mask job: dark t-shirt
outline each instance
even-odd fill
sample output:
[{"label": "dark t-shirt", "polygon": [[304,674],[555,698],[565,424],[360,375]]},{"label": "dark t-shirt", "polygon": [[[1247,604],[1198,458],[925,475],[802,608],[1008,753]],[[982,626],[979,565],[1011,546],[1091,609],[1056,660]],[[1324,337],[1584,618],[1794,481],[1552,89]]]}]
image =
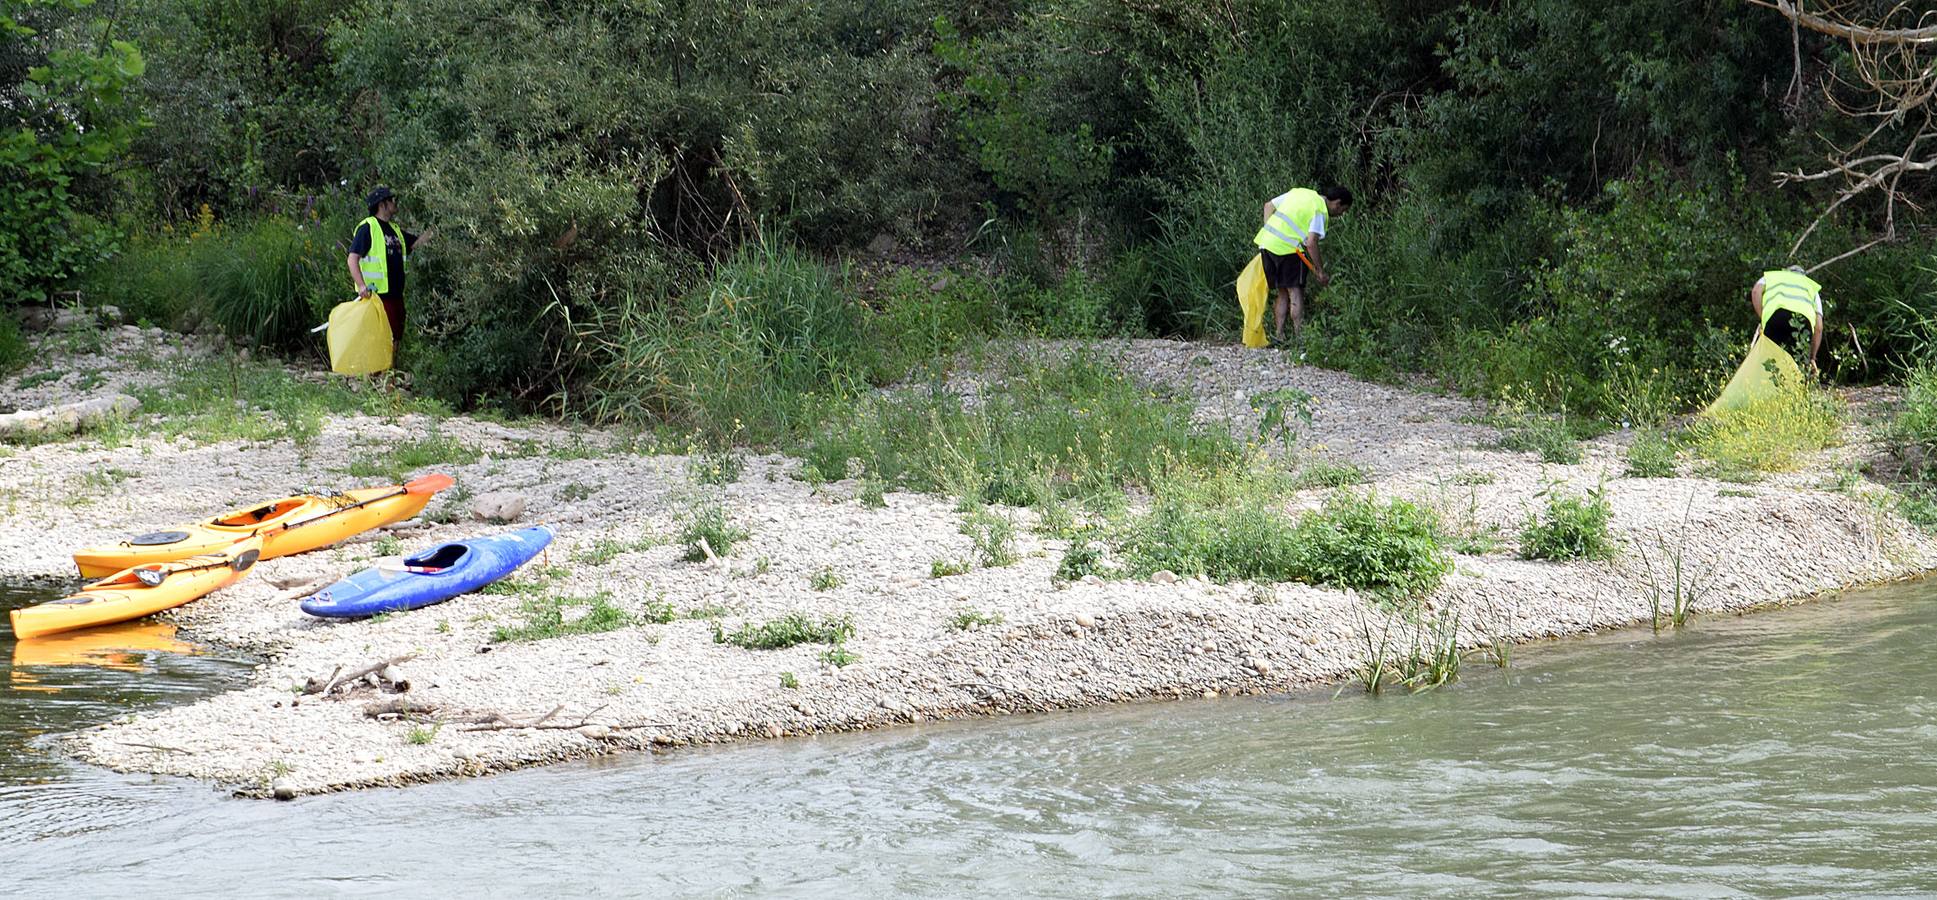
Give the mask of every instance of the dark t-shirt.
[{"label": "dark t-shirt", "polygon": [[[397,244],[397,233],[402,232],[405,248],[414,248],[419,233],[404,231],[393,222],[388,224],[384,229],[386,260],[390,290],[382,295],[388,297],[401,296],[404,289],[405,273],[403,251]],[[372,245],[372,239],[368,222],[358,224],[349,252],[361,256],[369,256]]]}]

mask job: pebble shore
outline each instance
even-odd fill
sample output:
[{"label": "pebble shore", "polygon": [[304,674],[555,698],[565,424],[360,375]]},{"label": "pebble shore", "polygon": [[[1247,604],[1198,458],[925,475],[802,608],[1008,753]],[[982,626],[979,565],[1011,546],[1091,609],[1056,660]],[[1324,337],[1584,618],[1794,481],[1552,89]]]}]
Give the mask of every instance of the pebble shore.
[{"label": "pebble shore", "polygon": [[[370,566],[381,553],[516,527],[445,518],[436,500],[426,517],[316,553],[264,562],[239,584],[170,613],[190,637],[246,649],[264,658],[249,686],[182,707],[131,715],[64,739],[76,757],[115,769],[210,779],[246,796],[286,796],[478,774],[599,754],[879,727],[932,719],[1283,691],[1349,678],[1362,667],[1385,616],[1354,592],[1299,585],[1212,584],[1193,578],[1051,582],[1067,543],[1032,534],[1029,510],[1017,510],[1019,562],[932,578],[932,561],[974,557],[951,499],[890,491],[879,509],[859,502],[857,481],[810,485],[787,456],[751,456],[737,482],[711,486],[695,480],[697,457],[596,451],[610,436],[450,417],[439,432],[483,453],[475,463],[438,467],[474,493],[515,492],[526,501],[521,523],[553,522],[561,536],[538,565],[562,568],[552,594],[606,595],[620,608],[713,609],[727,629],[796,612],[852,618],[852,665],[830,665],[821,644],[758,652],[715,642],[713,622],[698,618],[529,642],[492,643],[493,629],[518,621],[521,596],[477,594],[378,620],[335,622],[308,618],[287,595],[293,585]],[[1138,339],[1088,345],[1142,378],[1188,390],[1203,421],[1255,433],[1250,395],[1289,386],[1317,398],[1304,450],[1368,469],[1377,492],[1427,502],[1466,527],[1498,526],[1505,542],[1487,555],[1463,555],[1427,608],[1459,616],[1461,645],[1537,640],[1647,622],[1650,585],[1668,580],[1669,550],[1709,586],[1697,612],[1710,616],[1921,573],[1937,564],[1937,545],[1857,487],[1836,489],[1835,472],[1874,451],[1860,422],[1847,442],[1796,472],[1739,485],[1698,477],[1623,478],[1623,432],[1590,441],[1580,465],[1543,465],[1534,455],[1487,448],[1498,438],[1477,404],[1293,364],[1283,354],[1218,345]],[[313,443],[197,446],[148,438],[112,448],[84,439],[0,450],[0,577],[71,576],[70,551],[295,491],[361,486],[341,469],[371,449],[423,436],[428,419],[333,417]],[[1513,536],[1550,485],[1605,489],[1623,551],[1613,562],[1559,563],[1519,560]],[[126,327],[93,356],[54,356],[55,381],[33,370],[0,384],[0,403],[19,409],[86,397],[153,377],[117,361],[188,351],[176,337]],[[395,670],[414,702],[572,728],[477,730],[369,718],[365,705],[397,696],[367,685],[325,700],[294,693],[308,679],[411,653]],[[701,502],[718,502],[751,536],[718,561],[688,563],[673,540],[683,514]],[[107,468],[126,473],[112,488],[75,499],[76,480]],[[1319,488],[1283,498],[1288,509],[1316,507],[1328,492]],[[951,623],[967,611],[1001,622],[962,630]],[[1885,402],[1872,394],[1852,396],[1859,413]]]}]

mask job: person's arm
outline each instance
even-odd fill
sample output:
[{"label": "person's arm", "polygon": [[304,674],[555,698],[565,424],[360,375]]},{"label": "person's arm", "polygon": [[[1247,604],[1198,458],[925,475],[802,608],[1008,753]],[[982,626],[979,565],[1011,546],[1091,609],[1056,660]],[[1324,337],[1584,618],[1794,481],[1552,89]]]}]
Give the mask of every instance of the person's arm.
[{"label": "person's arm", "polygon": [[360,265],[362,258],[360,254],[352,252],[347,255],[347,264],[353,284],[356,288],[357,297],[361,298],[370,294],[370,290],[363,280]]},{"label": "person's arm", "polygon": [[1272,202],[1268,201],[1263,205],[1263,224],[1268,224],[1275,211],[1275,206]]},{"label": "person's arm", "polygon": [[1817,354],[1822,343],[1824,327],[1820,325],[1812,330],[1812,337],[1809,355],[1809,362],[1812,369],[1816,367]]},{"label": "person's arm", "polygon": [[1758,281],[1752,287],[1749,296],[1753,311],[1757,322],[1761,323],[1764,286],[1763,281]]},{"label": "person's arm", "polygon": [[435,228],[431,227],[420,233],[406,233],[405,236],[407,249],[413,250],[417,249],[420,245],[435,235]]},{"label": "person's arm", "polygon": [[1317,235],[1312,235],[1306,242],[1305,252],[1312,265],[1313,270],[1312,275],[1319,286],[1329,285],[1330,277],[1326,272],[1319,248],[1321,240]]},{"label": "person's arm", "polygon": [[364,281],[360,264],[365,255],[371,251],[373,238],[367,225],[360,224],[354,232],[348,254],[347,261],[353,285],[357,290],[357,296],[360,298],[374,293]]}]

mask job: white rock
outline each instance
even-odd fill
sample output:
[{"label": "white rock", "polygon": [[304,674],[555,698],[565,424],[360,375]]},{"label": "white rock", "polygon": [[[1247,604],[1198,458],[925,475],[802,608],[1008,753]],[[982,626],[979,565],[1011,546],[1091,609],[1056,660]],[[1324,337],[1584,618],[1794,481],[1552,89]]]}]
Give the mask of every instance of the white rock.
[{"label": "white rock", "polygon": [[1177,574],[1169,570],[1160,570],[1150,575],[1150,581],[1154,583],[1167,585],[1176,583],[1180,580]]},{"label": "white rock", "polygon": [[601,740],[608,738],[612,732],[608,726],[601,724],[587,724],[575,729],[577,733],[589,739]]},{"label": "white rock", "polygon": [[1095,626],[1095,617],[1087,612],[1075,614],[1075,623],[1082,628],[1091,628]]},{"label": "white rock", "polygon": [[518,493],[506,491],[484,493],[472,499],[469,507],[473,516],[480,520],[501,523],[515,522],[524,515],[527,504],[526,497]]}]

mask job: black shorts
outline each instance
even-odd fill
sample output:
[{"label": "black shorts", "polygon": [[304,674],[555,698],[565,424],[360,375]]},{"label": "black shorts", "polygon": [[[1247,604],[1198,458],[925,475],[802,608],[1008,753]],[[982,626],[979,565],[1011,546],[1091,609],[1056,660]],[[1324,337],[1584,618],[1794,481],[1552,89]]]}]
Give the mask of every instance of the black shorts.
[{"label": "black shorts", "polygon": [[1259,252],[1262,256],[1264,276],[1267,284],[1271,289],[1292,288],[1302,288],[1306,283],[1308,267],[1297,253],[1282,256],[1260,248]]},{"label": "black shorts", "polygon": [[1786,349],[1805,348],[1814,335],[1807,319],[1787,309],[1780,309],[1773,312],[1764,326],[1763,333],[1769,340]]}]

